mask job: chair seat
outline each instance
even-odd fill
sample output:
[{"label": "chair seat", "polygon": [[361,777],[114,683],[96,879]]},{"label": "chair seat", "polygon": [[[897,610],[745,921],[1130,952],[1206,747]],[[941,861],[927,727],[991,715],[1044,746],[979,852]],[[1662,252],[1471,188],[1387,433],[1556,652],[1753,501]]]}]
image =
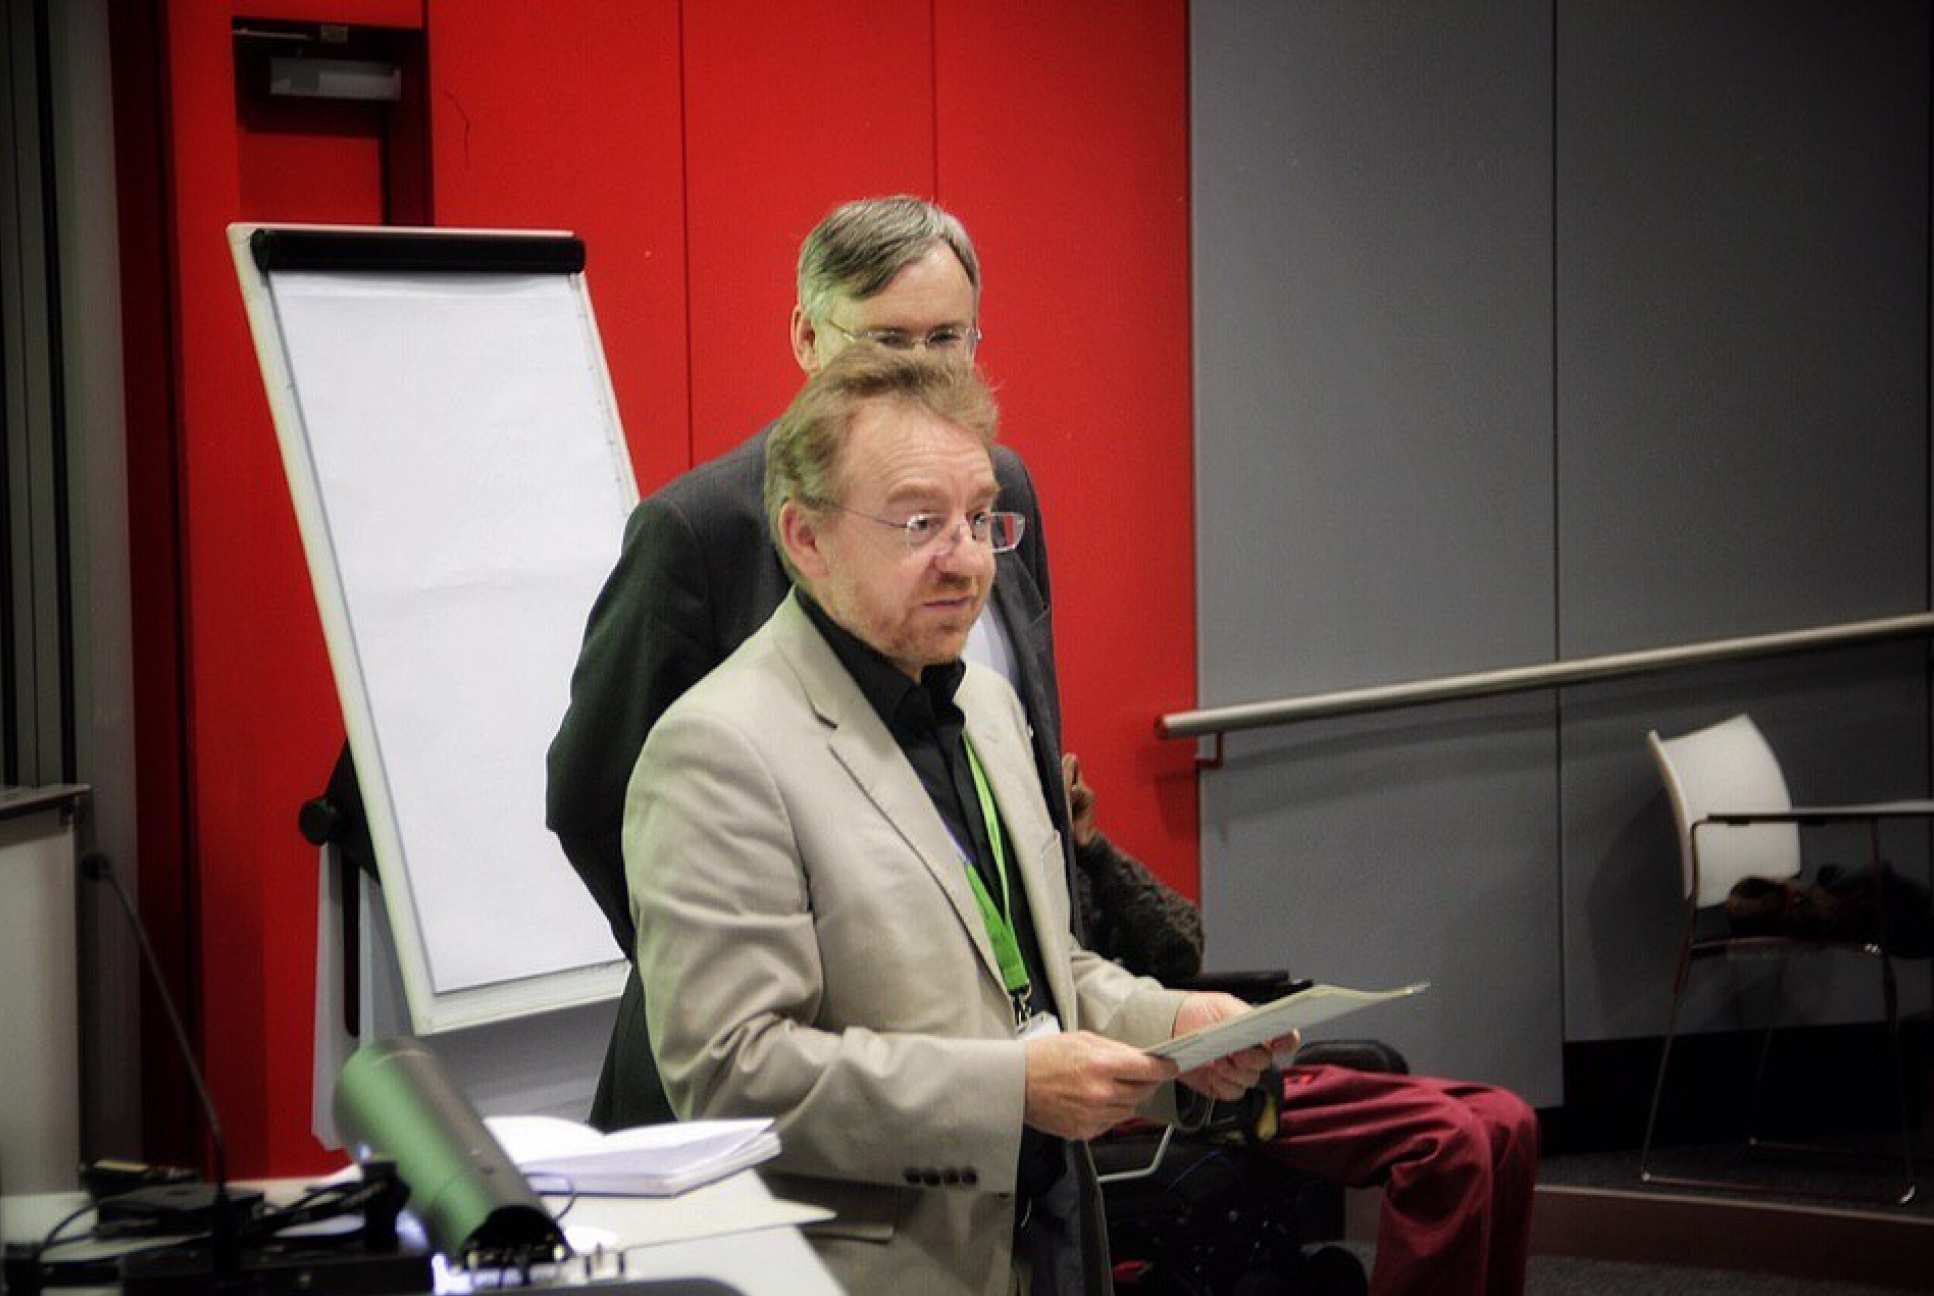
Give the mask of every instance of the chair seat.
[{"label": "chair seat", "polygon": [[1697,959],[1719,956],[1747,959],[1761,959],[1842,952],[1868,957],[1880,957],[1882,952],[1879,946],[1867,943],[1811,941],[1785,937],[1753,936],[1749,937],[1720,937],[1694,940],[1689,949],[1689,957]]}]

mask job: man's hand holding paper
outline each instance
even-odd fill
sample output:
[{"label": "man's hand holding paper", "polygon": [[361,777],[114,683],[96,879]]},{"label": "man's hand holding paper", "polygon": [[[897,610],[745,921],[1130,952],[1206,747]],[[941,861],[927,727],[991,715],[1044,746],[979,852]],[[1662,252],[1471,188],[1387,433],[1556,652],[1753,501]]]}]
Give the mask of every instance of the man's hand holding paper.
[{"label": "man's hand holding paper", "polygon": [[1025,1042],[1027,1051],[1024,1123],[1062,1138],[1090,1140],[1134,1116],[1159,1085],[1177,1077],[1175,1064],[1130,1046],[1084,1030],[1042,1036]]},{"label": "man's hand holding paper", "polygon": [[[1277,1051],[1293,1052],[1300,1043],[1300,1034],[1292,1029],[1288,1034],[1215,1059],[1179,1076],[1179,1082],[1216,1101],[1235,1101],[1257,1084]],[[1178,1012],[1172,1034],[1176,1039],[1252,1011],[1250,1005],[1232,995],[1219,992],[1200,992],[1190,995]]]}]

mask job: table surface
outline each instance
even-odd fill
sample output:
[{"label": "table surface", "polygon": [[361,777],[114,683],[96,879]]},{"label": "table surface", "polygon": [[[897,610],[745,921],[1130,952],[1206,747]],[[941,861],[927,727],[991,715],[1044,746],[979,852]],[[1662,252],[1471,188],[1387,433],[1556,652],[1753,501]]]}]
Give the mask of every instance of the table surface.
[{"label": "table surface", "polygon": [[[578,1254],[537,1289],[579,1287],[613,1280],[705,1277],[722,1281],[751,1296],[780,1292],[816,1296],[839,1296],[840,1289],[798,1230],[797,1224],[826,1216],[823,1211],[775,1199],[755,1173],[749,1170],[673,1198],[578,1197],[561,1221]],[[87,1203],[84,1193],[23,1194],[0,1198],[0,1241],[37,1242],[67,1214]],[[60,1259],[102,1258],[154,1245],[160,1238],[59,1247]],[[275,1201],[290,1201],[314,1181],[284,1179],[247,1182]],[[467,1274],[439,1269],[438,1291],[469,1291]],[[83,1216],[69,1228],[84,1232],[91,1221]],[[554,1209],[564,1208],[567,1198],[546,1197]],[[62,1293],[113,1290],[66,1287]]]}]

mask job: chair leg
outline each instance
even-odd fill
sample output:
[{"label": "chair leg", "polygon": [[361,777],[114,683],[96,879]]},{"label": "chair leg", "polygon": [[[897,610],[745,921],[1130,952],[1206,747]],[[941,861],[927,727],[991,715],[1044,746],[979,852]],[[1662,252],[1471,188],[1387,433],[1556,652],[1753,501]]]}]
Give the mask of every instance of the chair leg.
[{"label": "chair leg", "polygon": [[1784,985],[1789,959],[1781,958],[1776,969],[1771,1008],[1762,1038],[1747,1109],[1746,1142],[1749,1150],[1757,1148],[1762,1144],[1758,1134],[1764,1083],[1768,1068],[1773,1037],[1780,1024],[1780,1011],[1785,1002]]},{"label": "chair leg", "polygon": [[1878,923],[1878,953],[1881,965],[1884,1006],[1889,1035],[1900,1124],[1903,1188],[1896,1201],[1903,1206],[1913,1201],[1917,1193],[1906,1081],[1906,1068],[1898,1011],[1897,983],[1891,957],[1887,921],[1889,908],[1890,868],[1881,853],[1880,825],[1877,819],[1869,822],[1870,869],[1879,888]]},{"label": "chair leg", "polygon": [[1678,969],[1675,975],[1667,1028],[1661,1048],[1661,1055],[1641,1148],[1640,1173],[1641,1182],[1652,1182],[1654,1178],[1650,1170],[1650,1155],[1667,1074],[1672,1045],[1675,1037],[1677,1020],[1689,980],[1691,929],[1689,925]]},{"label": "chair leg", "polygon": [[[1883,994],[1899,1117],[1901,1183],[1890,1199],[1897,1205],[1907,1205],[1918,1198],[1902,1030],[1898,1012],[1898,988],[1892,960],[1883,950],[1880,954]],[[1639,1174],[1642,1183],[1735,1191],[1750,1190],[1757,1186],[1751,1182],[1690,1177],[1654,1172],[1651,1168],[1651,1153],[1678,1019],[1688,987],[1691,961],[1688,957],[1675,980],[1666,1033],[1641,1147]],[[1769,1067],[1770,1046],[1778,1023],[1777,1001],[1775,1013],[1763,1036],[1749,1106],[1748,1150],[1769,1149],[1816,1152],[1822,1150],[1805,1144],[1788,1145],[1759,1139],[1756,1133],[1763,1082]],[[1782,991],[1786,964],[1782,960],[1775,992]],[[1800,1195],[1839,1196],[1835,1193],[1811,1193],[1800,1188],[1787,1189]]]},{"label": "chair leg", "polygon": [[1898,996],[1896,978],[1890,957],[1883,948],[1880,958],[1882,967],[1883,990],[1900,1123],[1903,1187],[1896,1200],[1899,1205],[1910,1204],[1918,1194],[1914,1165],[1912,1133],[1910,1127],[1905,1061],[1898,1010]]}]

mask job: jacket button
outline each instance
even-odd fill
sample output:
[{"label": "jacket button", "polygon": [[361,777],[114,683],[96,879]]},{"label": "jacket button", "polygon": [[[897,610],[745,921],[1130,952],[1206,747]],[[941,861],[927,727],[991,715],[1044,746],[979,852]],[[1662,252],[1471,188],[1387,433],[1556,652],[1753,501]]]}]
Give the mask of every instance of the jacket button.
[{"label": "jacket button", "polygon": [[903,1176],[906,1182],[911,1185],[919,1185],[921,1181],[921,1176],[920,1171],[916,1168],[908,1167],[903,1172]]},{"label": "jacket button", "polygon": [[949,1185],[957,1185],[961,1180],[961,1175],[959,1170],[953,1167],[949,1167],[943,1170],[942,1175],[943,1182]]},{"label": "jacket button", "polygon": [[959,1170],[959,1182],[964,1185],[971,1186],[977,1184],[977,1172],[970,1167]]},{"label": "jacket button", "polygon": [[929,1168],[923,1174],[922,1179],[925,1185],[932,1187],[939,1186],[942,1182],[942,1176],[938,1170]]}]

